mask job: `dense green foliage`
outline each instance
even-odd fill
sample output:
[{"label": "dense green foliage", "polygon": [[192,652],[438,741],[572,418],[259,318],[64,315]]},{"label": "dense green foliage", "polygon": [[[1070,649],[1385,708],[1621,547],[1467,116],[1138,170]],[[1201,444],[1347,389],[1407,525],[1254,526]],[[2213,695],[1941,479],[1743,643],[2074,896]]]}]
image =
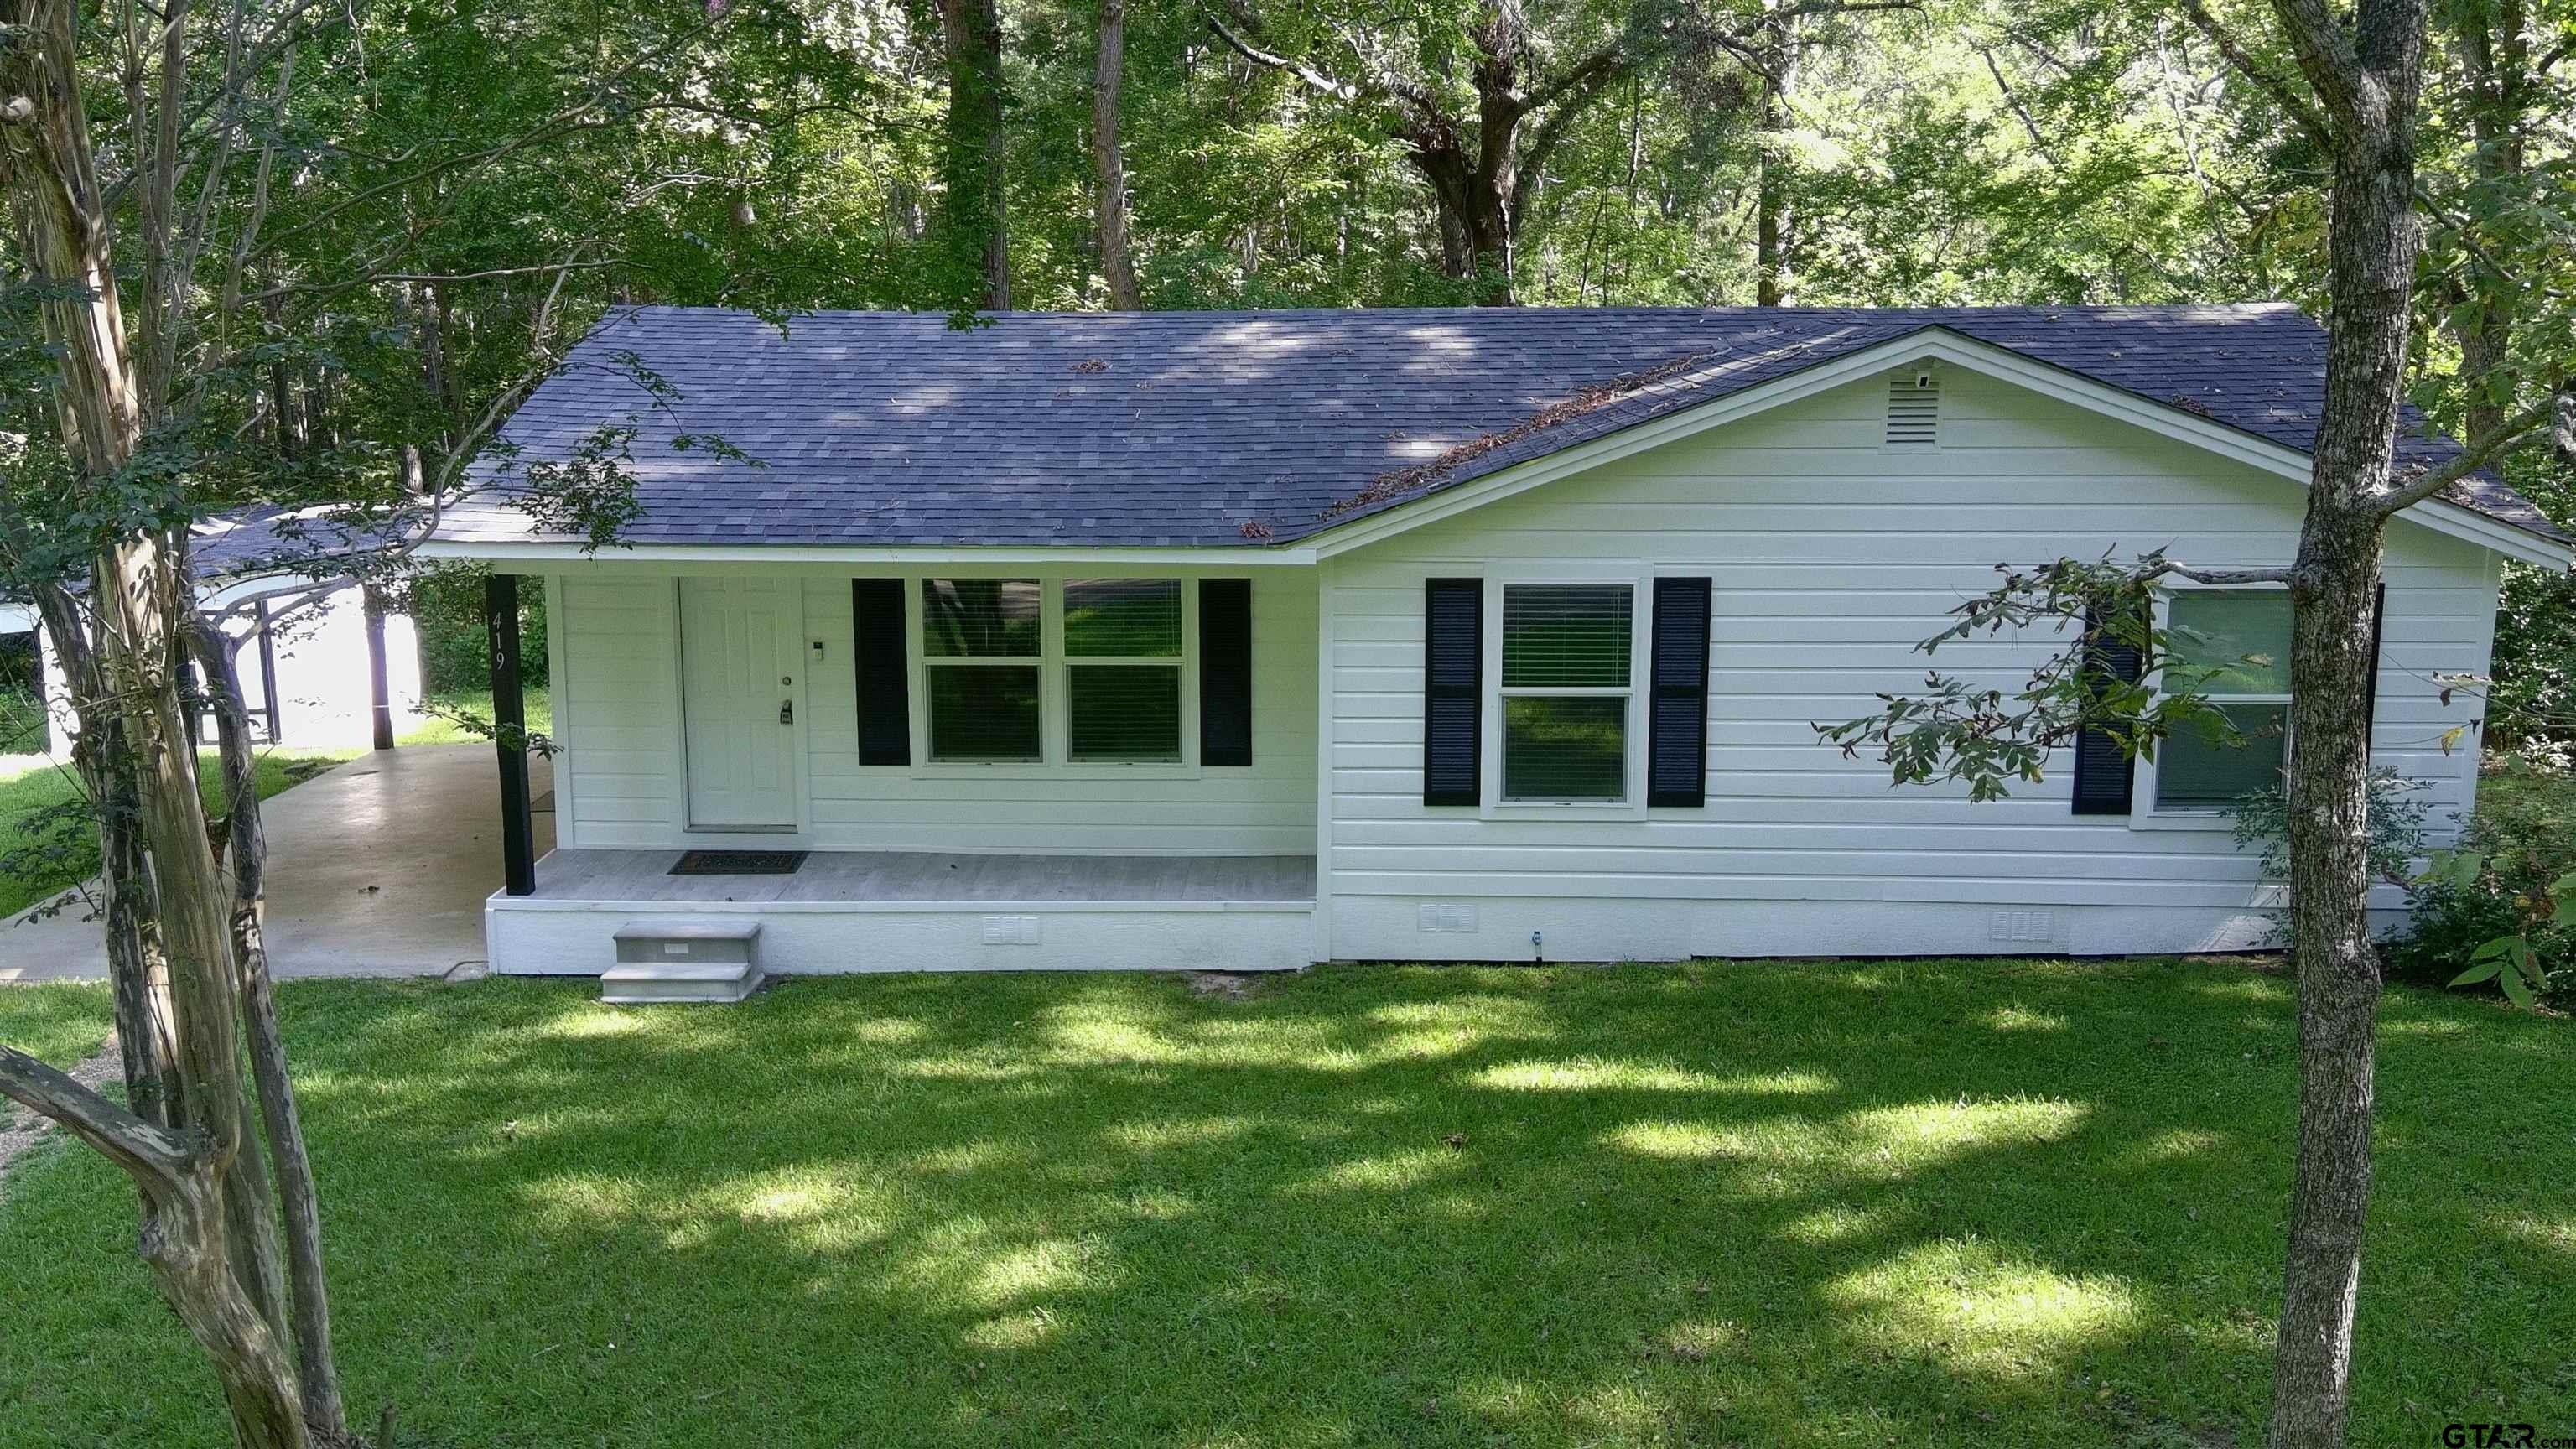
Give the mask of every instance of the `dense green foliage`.
[{"label": "dense green foliage", "polygon": [[[397,598],[398,606],[408,609],[416,627],[423,692],[434,696],[489,691],[490,667],[484,621],[484,572],[478,568],[453,567],[430,570],[413,579]],[[540,687],[550,677],[545,589],[525,586],[518,591],[522,683]]]},{"label": "dense green foliage", "polygon": [[45,708],[36,633],[30,632],[0,634],[0,755],[43,751],[49,743],[50,731]]},{"label": "dense green foliage", "polygon": [[[725,1011],[604,1008],[586,983],[287,983],[285,1018],[332,1228],[340,1342],[356,1404],[397,1404],[404,1444],[718,1446],[764,1444],[1422,1446],[2170,1445],[2259,1442],[2289,1164],[2295,1026],[2288,982],[2221,962],[1918,962],[1592,969],[1331,968],[1204,1000],[1173,976],[997,975],[799,979]],[[2380,1152],[2356,1378],[2354,1443],[2422,1444],[2457,1416],[2576,1421],[2565,1351],[2576,1197],[2558,1147],[2576,1100],[2576,1035],[2483,1002],[2400,989],[2384,1011]],[[131,1189],[95,1155],[55,1146],[17,1171],[0,1198],[0,1295],[16,1316],[0,1347],[0,1440],[170,1449],[221,1440],[220,1408],[193,1374],[168,1372],[181,1333],[131,1266]],[[0,1037],[18,1038],[16,997],[0,992]]]},{"label": "dense green foliage", "polygon": [[[2462,832],[2459,852],[2475,866],[2454,876],[2438,872],[2425,878],[2413,892],[2414,913],[2408,932],[2385,948],[2382,957],[2391,976],[2438,986],[2468,968],[2489,941],[2517,935],[2529,946],[2536,966],[2538,998],[2560,1007],[2576,1006],[2576,927],[2555,918],[2552,889],[2576,870],[2576,778],[2562,771],[2538,772],[2517,759],[2481,781],[2477,808]],[[2483,983],[2473,988],[2483,994],[2497,989]]]},{"label": "dense green foliage", "polygon": [[[400,739],[403,745],[427,744],[490,743],[492,739],[492,705],[489,689],[480,686],[447,692],[432,692],[423,699],[423,718]],[[525,687],[522,702],[525,730],[534,735],[551,735],[553,727],[550,694],[546,686],[541,684]]]}]

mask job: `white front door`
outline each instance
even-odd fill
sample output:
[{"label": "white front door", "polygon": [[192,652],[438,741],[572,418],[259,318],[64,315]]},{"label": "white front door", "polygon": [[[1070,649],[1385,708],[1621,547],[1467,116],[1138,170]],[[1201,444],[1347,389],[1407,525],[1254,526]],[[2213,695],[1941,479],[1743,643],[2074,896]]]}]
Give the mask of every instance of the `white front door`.
[{"label": "white front door", "polygon": [[683,577],[679,582],[681,680],[690,827],[793,830],[797,823],[794,745],[801,597],[795,580]]}]

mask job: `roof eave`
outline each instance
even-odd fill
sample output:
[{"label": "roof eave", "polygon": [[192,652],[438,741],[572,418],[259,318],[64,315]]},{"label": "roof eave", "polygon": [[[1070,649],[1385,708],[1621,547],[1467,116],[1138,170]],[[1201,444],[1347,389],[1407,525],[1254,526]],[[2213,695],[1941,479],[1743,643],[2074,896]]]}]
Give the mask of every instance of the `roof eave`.
[{"label": "roof eave", "polygon": [[[421,557],[495,564],[552,564],[576,567],[630,564],[646,568],[709,564],[873,563],[900,566],[956,564],[977,567],[1051,566],[1083,564],[1213,568],[1313,565],[1319,558],[1315,550],[1299,544],[1224,546],[1038,545],[623,544],[595,550],[573,542],[431,539],[417,549]],[[540,568],[504,568],[503,572],[546,572]]]}]

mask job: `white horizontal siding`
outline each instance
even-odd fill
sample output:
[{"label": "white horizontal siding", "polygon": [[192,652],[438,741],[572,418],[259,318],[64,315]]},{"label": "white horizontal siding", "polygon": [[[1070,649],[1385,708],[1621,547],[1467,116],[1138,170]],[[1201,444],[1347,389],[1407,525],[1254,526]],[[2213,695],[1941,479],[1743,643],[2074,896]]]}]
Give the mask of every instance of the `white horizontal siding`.
[{"label": "white horizontal siding", "polygon": [[556,764],[558,843],[565,845],[645,845],[678,838],[683,826],[673,588],[670,578],[625,576],[603,569],[554,581],[550,675],[561,755]]},{"label": "white horizontal siding", "polygon": [[860,766],[850,651],[851,601],[847,575],[808,577],[805,607],[809,634],[835,643],[812,670],[808,740],[813,842],[821,848],[1039,853],[1308,854],[1313,848],[1315,815],[1316,595],[1313,577],[1302,571],[1265,571],[1252,579],[1254,702],[1253,766],[1180,773],[1109,766],[918,770]]},{"label": "white horizontal siding", "polygon": [[[824,648],[806,653],[809,673],[798,688],[805,740],[806,825],[795,841],[810,848],[1024,853],[1307,854],[1314,849],[1316,805],[1316,589],[1309,572],[1270,569],[1253,578],[1254,717],[1253,766],[1179,771],[1150,768],[1010,766],[991,770],[861,767],[858,756],[849,571],[806,566],[782,570],[801,578],[806,637]],[[560,793],[568,844],[670,848],[707,842],[686,830],[673,615],[674,581],[667,572],[622,573],[613,560],[561,581],[560,725],[569,788]]]},{"label": "white horizontal siding", "polygon": [[[1947,625],[1952,607],[1996,583],[1995,565],[2164,549],[2199,566],[2274,565],[2293,557],[2303,501],[2296,486],[2179,443],[1956,369],[1943,382],[1942,449],[1932,454],[1880,450],[1884,381],[1863,381],[1358,549],[1327,566],[1332,718],[1327,876],[1334,896],[1480,900],[1510,928],[1459,940],[1418,932],[1405,909],[1339,908],[1332,951],[1339,956],[1518,955],[1545,902],[1637,901],[1633,930],[1599,915],[1601,940],[1725,950],[1737,904],[1687,923],[1688,903],[1895,901],[1978,907],[2001,906],[2100,907],[2167,922],[2164,942],[2235,941],[2247,908],[2268,903],[2251,860],[2222,831],[2133,828],[2126,818],[2073,816],[2067,759],[2005,801],[1972,806],[1961,787],[1894,787],[1869,752],[1847,761],[1811,728],[1871,713],[1876,692],[1918,689],[1928,666],[2012,690],[2064,639],[2053,632],[1950,643],[1928,658],[1915,646]],[[1707,807],[1618,819],[1505,819],[1421,806],[1422,580],[1435,576],[1628,564],[1713,577]],[[2474,739],[2445,755],[2443,733],[2476,719],[2472,700],[2440,701],[2434,672],[2485,670],[2496,599],[2489,555],[2410,524],[2392,528],[2375,760],[2425,782],[2435,824],[2446,826],[2474,789]],[[1818,940],[1813,949],[1922,950],[1913,940]]]}]

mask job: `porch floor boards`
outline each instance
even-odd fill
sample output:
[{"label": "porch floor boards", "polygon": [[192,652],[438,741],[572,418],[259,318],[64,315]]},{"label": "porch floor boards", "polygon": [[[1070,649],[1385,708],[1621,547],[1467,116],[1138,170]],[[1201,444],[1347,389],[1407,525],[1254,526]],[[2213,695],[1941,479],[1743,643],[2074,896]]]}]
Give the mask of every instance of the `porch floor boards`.
[{"label": "porch floor boards", "polygon": [[1174,857],[962,854],[868,851],[812,851],[793,875],[670,875],[680,850],[557,849],[536,862],[534,899],[575,901],[988,903],[993,902],[1197,902],[1310,904],[1316,895],[1313,856]]}]

